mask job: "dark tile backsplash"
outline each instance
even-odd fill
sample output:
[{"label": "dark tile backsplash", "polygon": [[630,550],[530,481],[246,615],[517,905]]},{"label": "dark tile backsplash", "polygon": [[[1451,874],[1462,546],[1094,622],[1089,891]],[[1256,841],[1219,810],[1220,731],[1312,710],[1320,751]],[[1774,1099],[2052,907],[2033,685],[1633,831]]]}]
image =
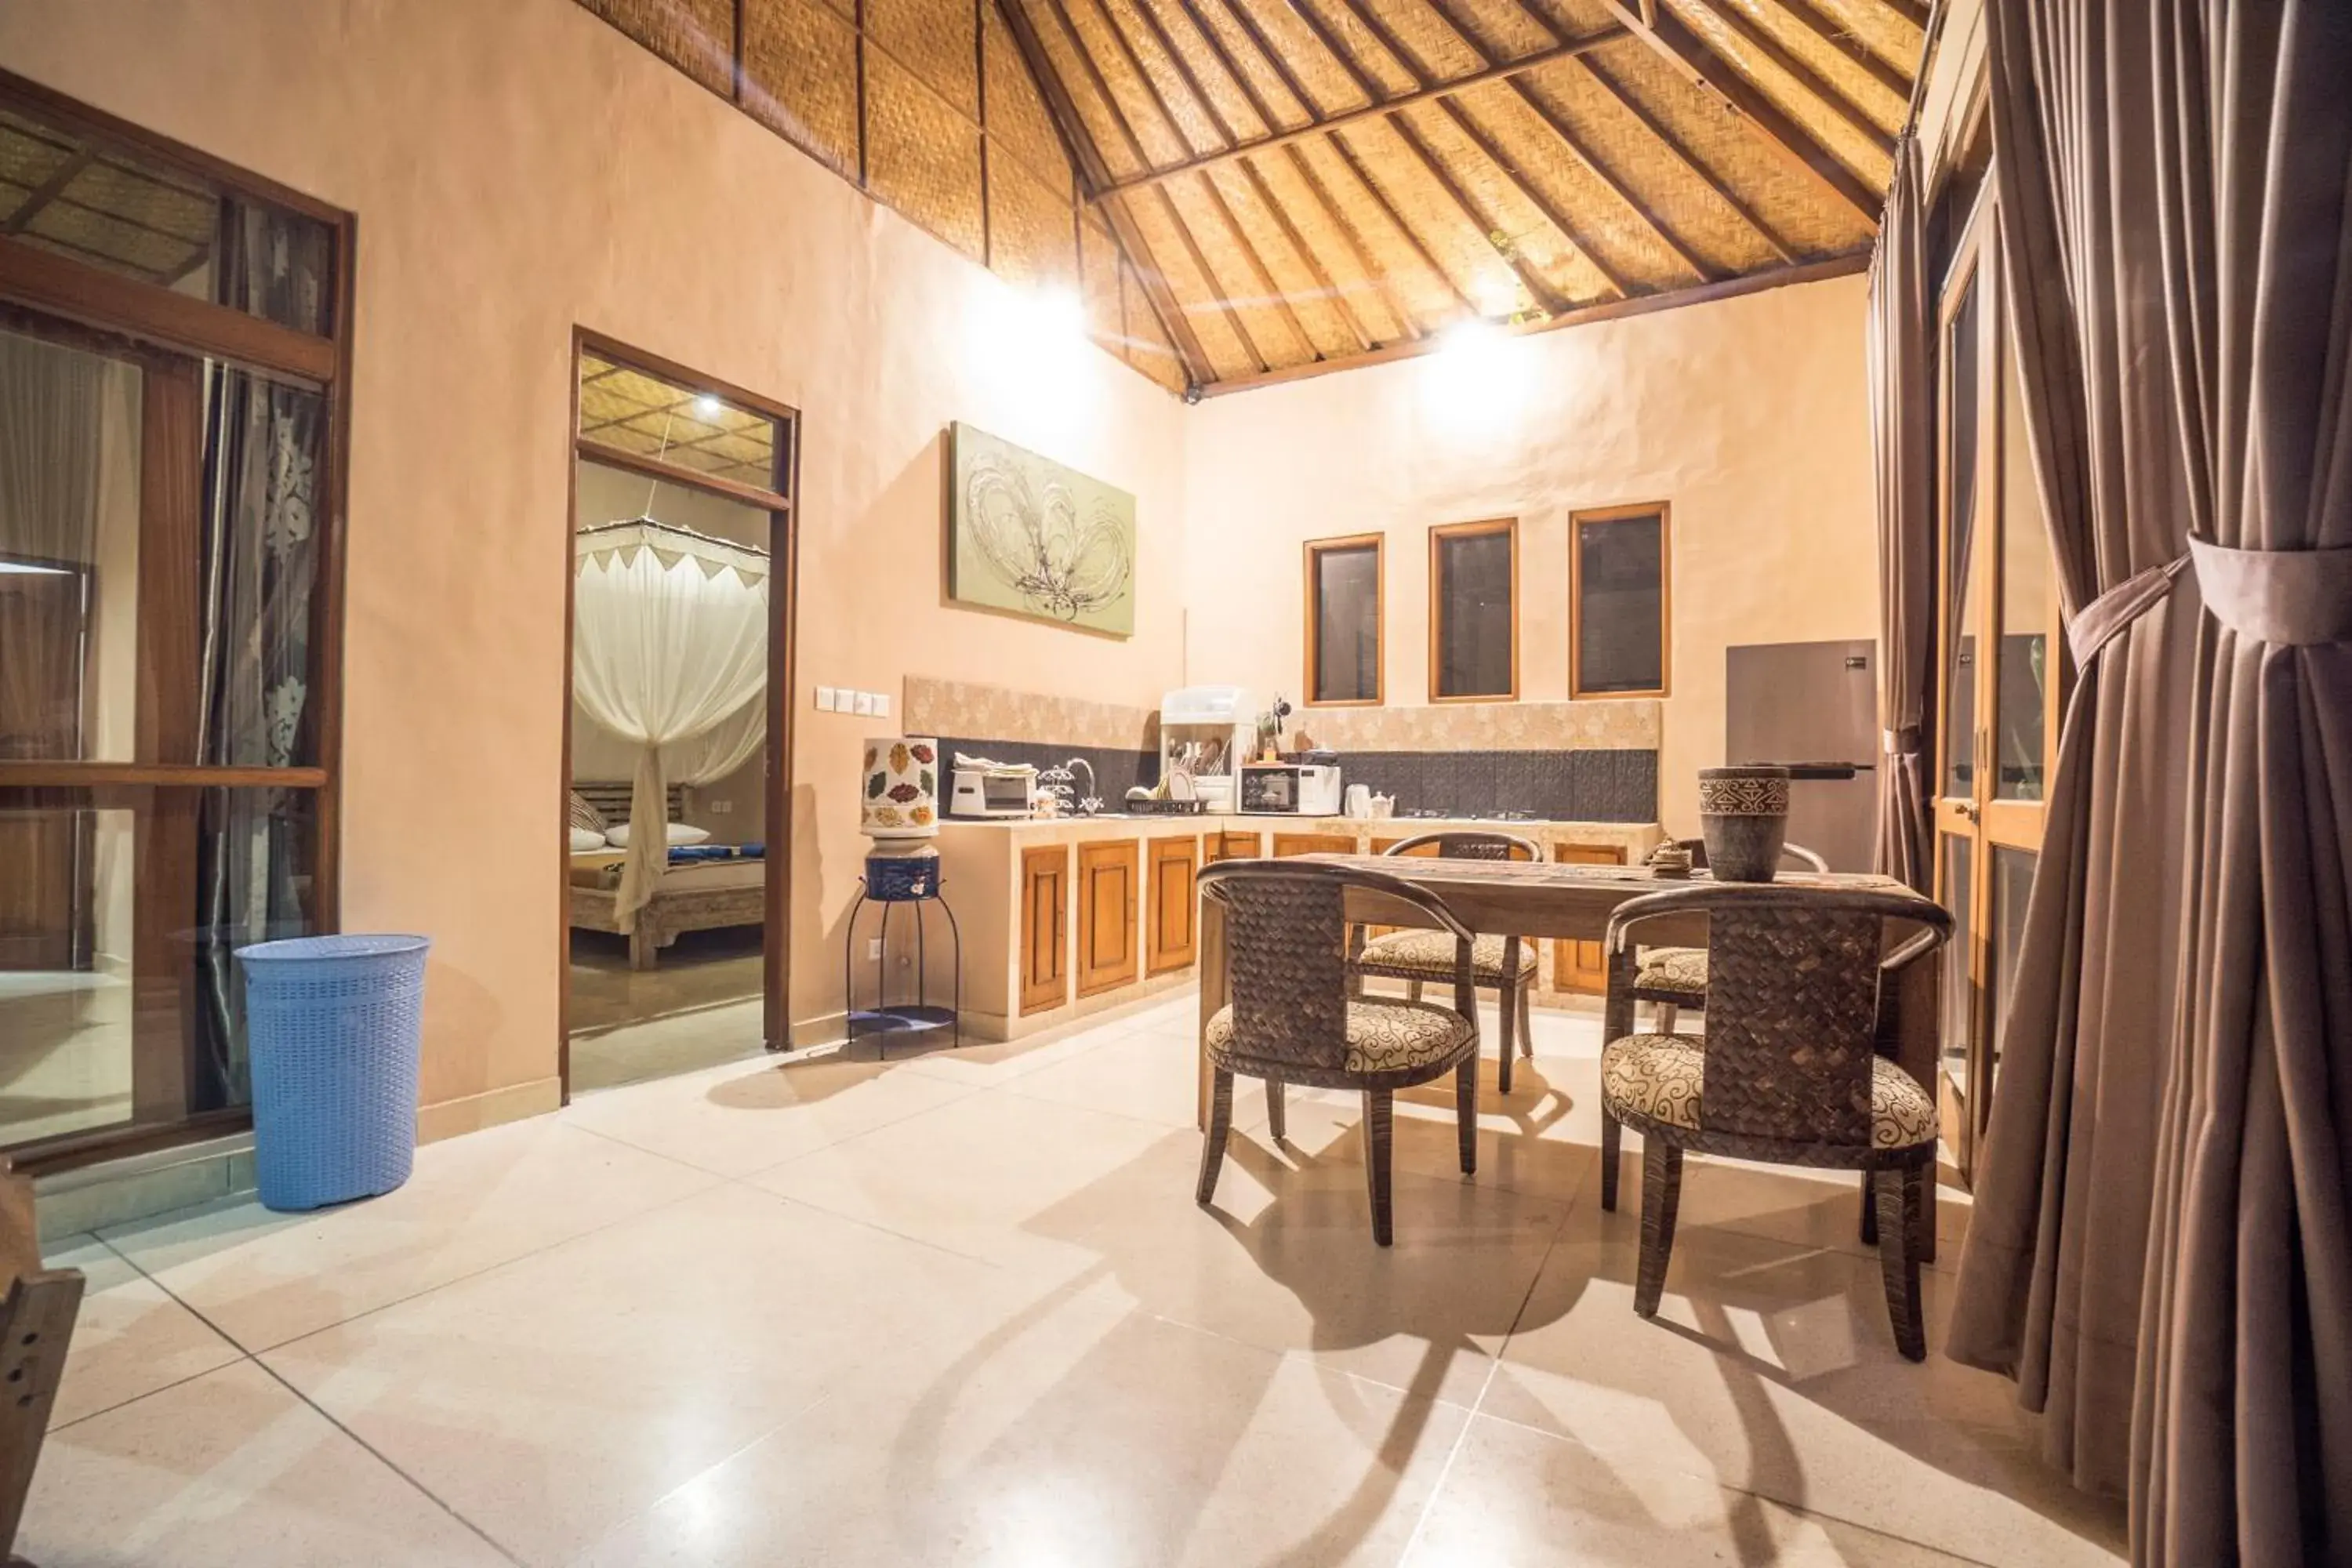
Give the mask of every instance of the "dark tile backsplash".
[{"label": "dark tile backsplash", "polygon": [[[1343,783],[1368,784],[1374,793],[1394,795],[1398,812],[1429,809],[1470,816],[1512,809],[1551,820],[1648,823],[1657,820],[1657,752],[1649,749],[1580,749],[1547,751],[1351,752],[1340,754]],[[1148,751],[1058,746],[941,736],[942,760],[950,764],[956,752],[1046,769],[1082,756],[1093,766],[1103,800],[1114,810],[1130,786],[1157,782],[1158,757]]]}]

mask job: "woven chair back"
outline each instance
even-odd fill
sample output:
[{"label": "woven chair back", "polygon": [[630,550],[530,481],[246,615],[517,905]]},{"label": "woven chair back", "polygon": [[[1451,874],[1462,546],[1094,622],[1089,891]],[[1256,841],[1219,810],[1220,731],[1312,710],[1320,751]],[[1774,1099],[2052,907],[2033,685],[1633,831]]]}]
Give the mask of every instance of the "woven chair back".
[{"label": "woven chair back", "polygon": [[1885,921],[1894,917],[1918,922],[1937,942],[1949,934],[1949,915],[1915,897],[1869,889],[1766,886],[1696,886],[1643,896],[1621,906],[1610,923],[1609,946],[1616,952],[1643,920],[1704,910],[1708,921],[1705,1087],[1700,1106],[1700,1131],[1745,1138],[1867,1149],[1872,1138],[1871,1099]]},{"label": "woven chair back", "polygon": [[1540,847],[1528,839],[1507,833],[1481,830],[1452,830],[1423,834],[1402,840],[1381,852],[1388,857],[1407,854],[1423,846],[1435,845],[1438,858],[1497,861],[1540,861],[1543,858]]},{"label": "woven chair back", "polygon": [[1383,872],[1324,863],[1234,859],[1205,868],[1199,878],[1202,893],[1222,904],[1226,923],[1227,967],[1234,1054],[1274,1066],[1339,1072],[1347,1060],[1349,987],[1347,892],[1358,887],[1419,908],[1463,942],[1470,935],[1438,897]]}]

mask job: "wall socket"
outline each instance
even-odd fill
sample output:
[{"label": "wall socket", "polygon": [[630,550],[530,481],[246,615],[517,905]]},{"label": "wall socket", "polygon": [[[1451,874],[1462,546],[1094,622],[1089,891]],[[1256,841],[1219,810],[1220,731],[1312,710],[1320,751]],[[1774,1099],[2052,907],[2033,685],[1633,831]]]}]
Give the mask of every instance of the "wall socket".
[{"label": "wall socket", "polygon": [[709,802],[707,808],[712,815],[726,815],[733,813],[734,801],[721,798]]}]

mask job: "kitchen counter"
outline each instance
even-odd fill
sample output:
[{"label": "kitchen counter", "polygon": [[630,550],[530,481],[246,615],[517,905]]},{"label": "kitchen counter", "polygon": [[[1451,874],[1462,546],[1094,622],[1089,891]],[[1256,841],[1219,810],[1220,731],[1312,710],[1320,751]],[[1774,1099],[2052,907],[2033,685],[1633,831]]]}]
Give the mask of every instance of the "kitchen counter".
[{"label": "kitchen counter", "polygon": [[[1015,1038],[1188,984],[1196,956],[1197,874],[1201,866],[1229,858],[1324,852],[1375,853],[1402,839],[1435,831],[1503,831],[1537,842],[1549,860],[1634,863],[1663,836],[1656,824],[1202,814],[942,820],[938,839],[942,889],[962,928],[964,1027],[978,1038]],[[1604,974],[1597,943],[1547,942],[1539,955],[1538,1000],[1555,1002],[1598,993]],[[932,953],[934,989],[948,983],[941,953]]]}]

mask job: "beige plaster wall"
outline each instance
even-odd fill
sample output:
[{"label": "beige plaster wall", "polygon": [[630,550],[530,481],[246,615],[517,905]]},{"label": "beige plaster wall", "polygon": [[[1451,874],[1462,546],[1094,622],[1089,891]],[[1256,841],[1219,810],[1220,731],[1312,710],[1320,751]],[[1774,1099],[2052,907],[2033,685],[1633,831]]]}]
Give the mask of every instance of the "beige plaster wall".
[{"label": "beige plaster wall", "polygon": [[[1044,337],[1013,289],[865,197],[568,0],[22,0],[0,8],[0,63],[36,80],[359,214],[350,524],[343,915],[350,929],[419,930],[435,936],[423,1083],[428,1136],[552,1104],[557,1057],[561,745],[572,330],[579,323],[800,408],[803,422],[792,1015],[813,1018],[839,1009],[838,926],[863,848],[845,789],[868,719],[814,713],[806,689],[820,681],[894,692],[908,673],[965,676],[1088,699],[1151,703],[1181,673],[1181,409],[1142,378],[1078,341]],[[1136,637],[1121,643],[945,607],[940,587],[940,432],[961,417],[1137,494],[1141,540]]]},{"label": "beige plaster wall", "polygon": [[1875,637],[1875,550],[1864,357],[1864,279],[1860,276],[1502,342],[1465,356],[1444,353],[1210,401],[1192,411],[1186,432],[1189,679],[1239,682],[1297,698],[1302,683],[1304,541],[1373,531],[1386,534],[1385,668],[1390,705],[1427,702],[1428,528],[1507,515],[1519,519],[1520,698],[1560,700],[1569,694],[1569,517],[1576,510],[1662,500],[1671,504],[1672,692],[1663,704],[1662,816],[1672,833],[1696,834],[1696,771],[1723,760],[1725,648],[1738,644]]}]

